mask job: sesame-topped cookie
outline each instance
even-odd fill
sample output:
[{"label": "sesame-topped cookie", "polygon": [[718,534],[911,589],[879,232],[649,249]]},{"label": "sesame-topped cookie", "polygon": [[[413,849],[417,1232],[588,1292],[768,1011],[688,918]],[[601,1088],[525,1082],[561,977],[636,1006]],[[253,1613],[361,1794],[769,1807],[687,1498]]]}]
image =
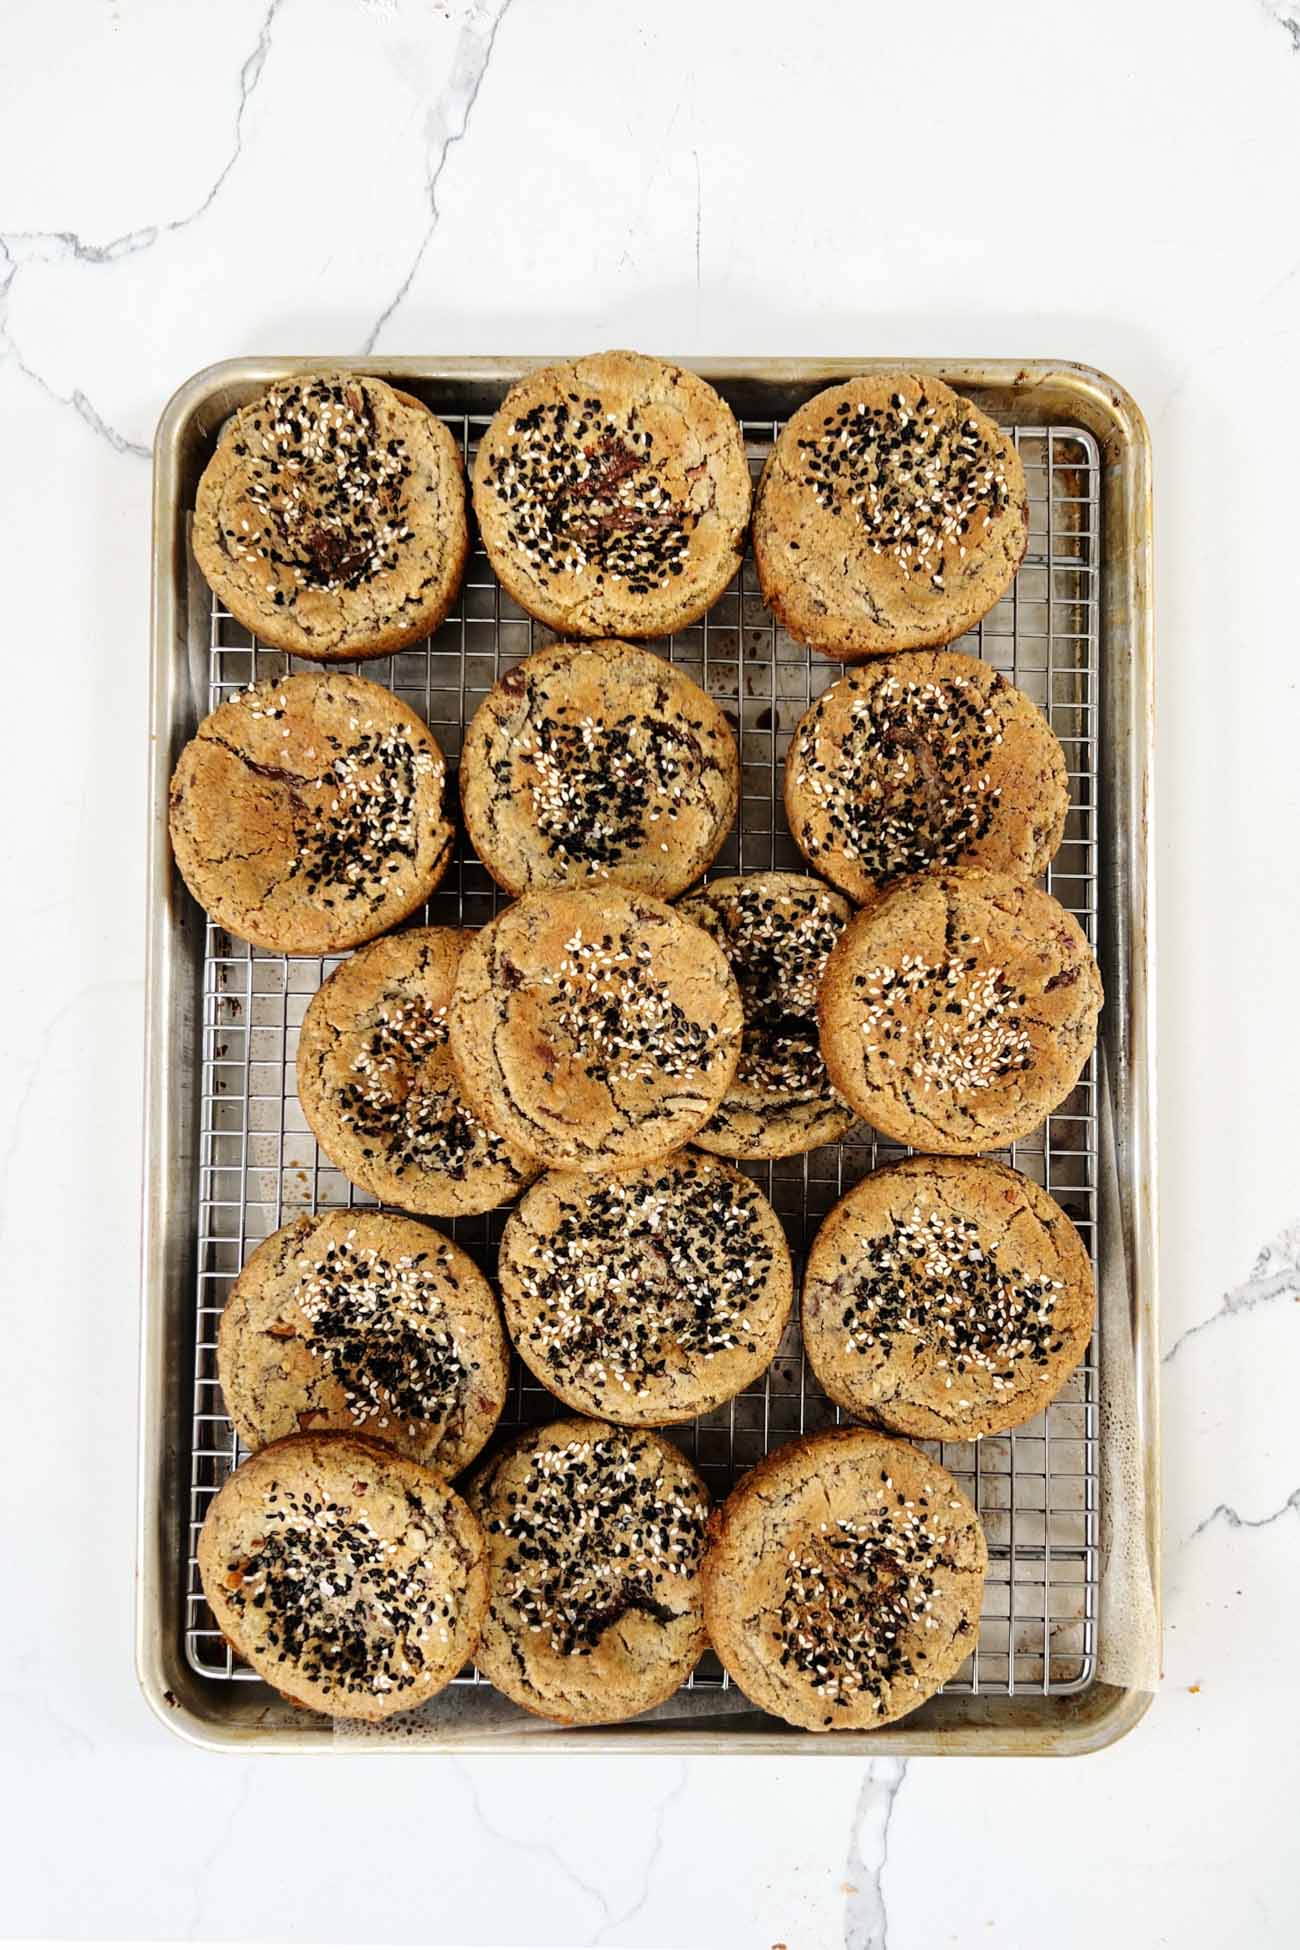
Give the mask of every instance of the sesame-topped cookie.
[{"label": "sesame-topped cookie", "polygon": [[354,1182],[383,1202],[433,1216],[453,1217],[484,1212],[508,1201],[539,1172],[537,1162],[486,1127],[465,1102],[448,1049],[447,1010],[461,956],[473,937],[471,931],[448,928],[411,928],[369,944],[337,968],[311,1000],[302,1023],[297,1052],[297,1089],[306,1120],[328,1158]]},{"label": "sesame-topped cookie", "polygon": [[741,1045],[741,999],[724,955],[707,934],[659,900],[611,885],[599,892],[570,890],[526,894],[475,936],[461,960],[448,1015],[450,1052],[467,1101],[489,1127],[548,1166],[586,1171],[613,1170],[665,1155],[689,1140],[715,1110],[731,1081]]},{"label": "sesame-topped cookie", "polygon": [[245,1263],[222,1314],[218,1339],[219,1376],[227,1411],[243,1444],[255,1450],[287,1434],[339,1428],[374,1437],[451,1477],[478,1454],[503,1412],[509,1356],[498,1308],[489,1285],[462,1249],[427,1225],[377,1211],[342,1209],[297,1218],[262,1242]]},{"label": "sesame-topped cookie", "polygon": [[754,557],[764,598],[790,636],[848,662],[879,653],[946,644],[974,626],[1007,591],[1023,557],[1029,533],[1025,475],[1012,439],[981,411],[933,376],[891,372],[854,379],[821,392],[794,413],[776,441],[758,488],[753,529]]},{"label": "sesame-topped cookie", "polygon": [[1089,1258],[1071,1221],[1046,1191],[1017,1172],[990,1160],[915,1156],[870,1174],[842,1198],[823,1222],[809,1253],[802,1300],[803,1344],[825,1393],[852,1414],[914,1437],[966,1441],[1025,1423],[1053,1399],[1085,1353],[1095,1314],[1095,1289]]},{"label": "sesame-topped cookie", "polygon": [[1034,1130],[1073,1089],[1094,1045],[1103,992],[1096,962],[1078,922],[1047,893],[1007,876],[972,869],[912,876],[893,885],[848,925],[828,962],[819,1000],[822,1051],[833,1084],[864,1120],[896,1142],[939,1153],[967,1154],[998,1149]]},{"label": "sesame-topped cookie", "polygon": [[444,811],[445,765],[439,746],[422,721],[390,691],[362,677],[333,672],[269,679],[229,698],[204,719],[180,755],[170,785],[170,831],[176,863],[190,891],[218,925],[258,947],[289,954],[325,954],[356,946],[408,917],[438,885],[450,858],[454,833]]},{"label": "sesame-topped cookie", "polygon": [[389,653],[432,632],[445,617],[459,588],[469,547],[465,486],[460,448],[447,427],[417,400],[368,375],[328,372],[280,380],[229,421],[199,482],[192,535],[199,567],[227,610],[267,645],[316,660],[352,660]]},{"label": "sesame-topped cookie", "polygon": [[668,899],[690,885],[714,859],[734,820],[739,790],[739,759],[735,740],[722,709],[691,680],[649,649],[609,640],[556,646],[536,653],[506,672],[477,710],[464,737],[459,778],[467,832],[479,856],[509,892],[610,880]]},{"label": "sesame-topped cookie", "polygon": [[196,1551],[204,1592],[217,1624],[238,1655],[292,1703],[334,1717],[376,1721],[419,1706],[449,1683],[473,1655],[489,1597],[485,1536],[468,1506],[434,1472],[370,1439],[335,1432],[289,1437],[262,1450],[234,1471],[208,1509]]},{"label": "sesame-topped cookie", "polygon": [[1037,706],[991,666],[960,651],[899,654],[848,672],[813,702],[795,730],[787,755],[783,790],[792,836],[811,864],[859,903],[870,901],[884,884],[902,875],[936,867],[977,866],[1033,879],[1043,872],[1061,842],[1069,803],[1068,773],[1061,745]]},{"label": "sesame-topped cookie", "polygon": [[703,1148],[736,1157],[781,1158],[839,1140],[857,1119],[832,1086],[819,1047],[816,1004],[827,958],[853,911],[847,900],[811,877],[783,871],[714,880],[677,909],[712,935],[726,953],[740,988],[745,1018],[741,1055],[735,1076],[719,1108],[693,1141]]},{"label": "sesame-topped cookie", "polygon": [[700,1565],[709,1505],[703,1482],[681,1453],[657,1434],[574,1418],[529,1431],[475,1472],[465,1492],[486,1533],[491,1567],[491,1599],[476,1657],[480,1671],[507,1697],[535,1714],[570,1725],[622,1721],[661,1703],[686,1679],[706,1647],[701,1600]]},{"label": "sesame-topped cookie", "polygon": [[957,1672],[976,1645],[988,1551],[979,1517],[950,1474],[918,1449],[864,1430],[840,1429],[798,1439],[766,1455],[713,1514],[704,1567],[705,1614],[710,1640],[732,1679],[755,1705],[787,1722],[814,1731],[881,1726],[915,1709]]},{"label": "sesame-topped cookie", "polygon": [[750,478],[739,426],[723,399],[699,376],[659,360],[628,351],[612,351],[534,370],[511,387],[478,449],[473,472],[473,502],[491,564],[503,586],[533,617],[570,636],[664,636],[698,618],[723,591],[740,565],[751,500]]},{"label": "sesame-topped cookie", "polygon": [[651,1426],[680,1421],[711,1411],[760,1376],[774,1357],[791,1308],[791,1260],[780,1221],[756,1184],[719,1159],[684,1151],[636,1170],[610,1175],[550,1172],[532,1187],[506,1222],[498,1262],[498,1279],[509,1332],[523,1360],[551,1392],[572,1408],[623,1424]]}]

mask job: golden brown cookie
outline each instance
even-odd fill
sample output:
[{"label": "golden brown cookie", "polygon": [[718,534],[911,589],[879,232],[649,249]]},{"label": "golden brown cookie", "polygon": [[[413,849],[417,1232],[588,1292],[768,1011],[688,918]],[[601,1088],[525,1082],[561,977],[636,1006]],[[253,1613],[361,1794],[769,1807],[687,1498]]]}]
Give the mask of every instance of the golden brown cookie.
[{"label": "golden brown cookie", "polygon": [[982,412],[934,377],[898,372],[856,378],[818,393],[792,416],[772,449],[756,498],[753,533],[755,561],[764,598],[783,627],[797,640],[850,662],[873,654],[945,644],[974,626],[1007,591],[1024,555],[1028,532],[1028,502],[1023,469],[1011,438]]},{"label": "golden brown cookie", "polygon": [[510,1335],[527,1366],[567,1406],[623,1424],[654,1426],[686,1420],[720,1406],[761,1375],[775,1356],[793,1299],[790,1257],[780,1221],[756,1185],[726,1163],[688,1150],[632,1171],[609,1175],[548,1173],[528,1192],[506,1222],[498,1259],[498,1281]]},{"label": "golden brown cookie", "polygon": [[343,1209],[298,1218],[267,1238],[246,1261],[222,1314],[218,1339],[219,1376],[226,1409],[242,1442],[254,1450],[289,1434],[331,1429],[357,1432],[379,1440],[450,1478],[480,1452],[504,1410],[509,1350],[492,1290],[463,1250],[427,1225],[375,1211]]},{"label": "golden brown cookie", "polygon": [[1018,880],[974,869],[917,875],[897,882],[848,926],[829,960],[819,999],[822,1050],[833,1084],[864,1120],[895,1142],[938,1153],[968,1154],[998,1149],[1034,1130],[1072,1091],[1094,1045],[1103,992],[1096,962],[1079,925],[1051,896]]},{"label": "golden brown cookie", "polygon": [[509,892],[611,880],[668,899],[692,883],[714,859],[734,820],[739,790],[739,756],[725,713],[698,686],[651,650],[606,639],[588,644],[563,644],[538,652],[512,668],[487,695],[466,732],[458,775],[468,837],[491,874]]},{"label": "golden brown cookie", "polygon": [[717,1112],[694,1138],[697,1145],[732,1157],[782,1158],[839,1140],[857,1119],[833,1089],[819,1049],[816,1004],[827,957],[854,910],[839,894],[807,876],[778,871],[714,880],[677,909],[709,932],[725,951],[740,989],[746,1021],[737,1073]]},{"label": "golden brown cookie", "polygon": [[704,1568],[705,1614],[710,1640],[731,1677],[753,1704],[795,1725],[814,1731],[881,1726],[915,1709],[955,1673],[975,1647],[988,1552],[977,1513],[947,1471],[911,1446],[861,1430],[841,1429],[801,1438],[771,1453],[750,1472],[712,1517]]},{"label": "golden brown cookie", "polygon": [[473,1655],[488,1599],[487,1553],[482,1530],[466,1504],[435,1473],[371,1440],[335,1433],[289,1437],[258,1452],[229,1478],[208,1510],[199,1539],[198,1563],[205,1595],[219,1627],[239,1655],[292,1703],[333,1717],[376,1721],[415,1707],[441,1690]]},{"label": "golden brown cookie", "polygon": [[663,636],[697,619],[726,587],[740,565],[751,500],[750,478],[739,426],[723,399],[698,376],[657,359],[626,351],[613,351],[536,369],[512,386],[478,449],[472,477],[475,510],[492,567],[509,594],[534,616],[559,632],[582,637]]},{"label": "golden brown cookie", "polygon": [[306,1120],[328,1158],[354,1182],[383,1202],[427,1215],[451,1217],[480,1213],[507,1202],[538,1173],[537,1162],[487,1128],[464,1101],[447,1047],[447,1010],[461,956],[473,937],[469,930],[416,927],[375,941],[342,964],[312,997],[301,1028],[297,1056],[297,1089]]},{"label": "golden brown cookie", "polygon": [[612,885],[600,892],[567,890],[526,894],[479,932],[462,958],[448,1015],[450,1051],[466,1098],[483,1121],[548,1166],[589,1171],[618,1169],[667,1154],[689,1140],[716,1108],[731,1082],[740,1048],[742,1013],[739,994],[725,957],[708,935],[660,901]]},{"label": "golden brown cookie", "polygon": [[194,550],[202,572],[228,611],[265,644],[316,660],[351,660],[384,654],[432,633],[445,617],[459,588],[469,547],[464,475],[459,446],[446,426],[418,401],[371,376],[328,372],[279,380],[229,421],[199,482],[193,530]]},{"label": "golden brown cookie", "polygon": [[1074,1225],[1047,1192],[1015,1171],[988,1160],[914,1156],[869,1175],[843,1197],[823,1222],[809,1253],[802,1298],[803,1336],[808,1358],[825,1393],[852,1414],[913,1437],[965,1441],[1023,1424],[1050,1403],[1084,1355],[1092,1330],[1096,1299],[1091,1264]]},{"label": "golden brown cookie", "polygon": [[179,756],[170,787],[170,833],[177,866],[193,896],[219,926],[255,946],[287,954],[324,954],[359,945],[409,916],[437,886],[451,857],[453,830],[444,813],[445,764],[436,741],[420,719],[385,688],[361,677],[333,671],[265,681],[231,697],[205,718]]},{"label": "golden brown cookie", "polygon": [[1068,773],[1060,744],[1038,707],[992,667],[960,651],[915,652],[876,661],[847,673],[816,699],[797,727],[785,761],[785,803],[793,838],[812,865],[859,903],[869,902],[884,884],[904,874],[940,867],[977,866],[1032,880],[1044,871],[1061,841],[1069,803]]},{"label": "golden brown cookie", "polygon": [[706,1647],[699,1573],[708,1509],[707,1492],[693,1468],[669,1442],[652,1433],[575,1418],[529,1431],[475,1472],[466,1493],[487,1535],[491,1566],[491,1599],[477,1654],[478,1669],[506,1696],[535,1714],[568,1724],[600,1724],[628,1719],[666,1700],[687,1677]]}]

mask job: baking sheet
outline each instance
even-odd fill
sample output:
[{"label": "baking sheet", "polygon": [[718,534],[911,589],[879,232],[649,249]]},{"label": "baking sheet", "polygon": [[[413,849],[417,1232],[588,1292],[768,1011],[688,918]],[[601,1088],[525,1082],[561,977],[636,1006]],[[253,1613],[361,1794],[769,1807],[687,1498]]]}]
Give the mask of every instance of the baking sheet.
[{"label": "baking sheet", "polygon": [[[215,1323],[237,1270],[259,1239],[305,1209],[369,1201],[319,1157],[292,1087],[297,1027],[310,996],[336,959],[272,957],[236,942],[200,919],[185,970],[193,986],[194,1170],[188,1186],[192,1371],[171,1377],[190,1417],[185,1519],[176,1570],[183,1658],[221,1724],[249,1717],[236,1698],[264,1696],[272,1723],[286,1712],[234,1659],[215,1630],[193,1575],[192,1547],[205,1507],[238,1455],[215,1380]],[[1099,1415],[1106,1350],[1094,1345],[1086,1362],[1045,1415],[1008,1436],[934,1447],[977,1503],[990,1538],[991,1568],[977,1650],[943,1695],[904,1725],[933,1717],[935,1734],[1038,1714],[1037,1732],[1065,1722],[1067,1705],[1097,1694],[1101,1604]],[[1071,778],[1071,818],[1048,882],[1107,958],[1111,947],[1103,891],[1120,861],[1108,858],[1103,786],[1109,672],[1101,667],[1109,571],[1104,443],[1080,421],[1037,422],[985,394],[981,401],[1015,429],[1030,488],[1030,550],[1011,594],[960,647],[992,661],[1044,707],[1064,744]],[[778,784],[786,742],[808,702],[840,669],[776,630],[748,566],[700,625],[656,646],[714,694],[735,719],[744,765],[740,820],[713,873],[803,865],[786,831]],[[550,637],[503,596],[481,553],[474,555],[458,610],[430,643],[361,667],[416,707],[455,764],[463,725],[502,670]],[[838,1418],[810,1378],[793,1326],[769,1375],[727,1407],[674,1433],[718,1495],[767,1447]],[[184,492],[169,509],[185,593],[170,659],[184,658],[169,741],[174,747],[205,711],[234,689],[290,666],[258,645],[213,602],[186,557]],[[1129,1297],[1133,1271],[1098,1231],[1099,1071],[1095,1057],[1074,1094],[1039,1132],[1003,1156],[1051,1190]],[[900,1154],[858,1127],[841,1146],[750,1169],[783,1217],[797,1261],[826,1209],[865,1171]],[[535,1726],[468,1676],[404,1728],[379,1729],[377,1738],[470,1742],[533,1737]],[[683,1695],[653,1718],[660,1729],[762,1722],[708,1660]],[[462,842],[454,868],[427,908],[429,922],[482,924],[502,898]],[[753,379],[733,389],[756,471],[789,407],[828,379],[765,388],[771,414],[754,413]],[[477,413],[448,378],[415,385],[472,448],[503,385],[490,383]],[[557,1406],[517,1363],[504,1428],[545,1419]],[[450,1227],[490,1274],[502,1213]],[[1133,1453],[1143,1454],[1136,1369],[1130,1360],[1124,1393]],[[1125,1562],[1148,1559],[1145,1512],[1129,1528],[1139,1547]],[[423,375],[385,367],[404,386]],[[777,1747],[802,1736],[774,1730]]]}]

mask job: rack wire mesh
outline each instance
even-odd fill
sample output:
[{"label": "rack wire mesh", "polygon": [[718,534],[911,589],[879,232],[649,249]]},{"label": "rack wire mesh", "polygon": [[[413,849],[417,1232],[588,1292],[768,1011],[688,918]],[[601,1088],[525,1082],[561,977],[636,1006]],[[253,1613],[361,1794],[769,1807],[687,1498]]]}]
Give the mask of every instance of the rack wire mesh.
[{"label": "rack wire mesh", "polygon": [[[342,957],[285,957],[250,948],[208,922],[203,965],[195,1337],[185,1633],[186,1659],[202,1676],[232,1683],[256,1680],[223,1639],[202,1595],[194,1552],[207,1505],[242,1455],[222,1401],[216,1367],[217,1322],[239,1269],[258,1242],[291,1219],[326,1207],[374,1205],[321,1155],[296,1099],[295,1066],[299,1027],[311,996]],[[1086,1688],[1094,1674],[1098,1571],[1097,1343],[1049,1408],[1013,1432],[971,1443],[928,1443],[977,1505],[989,1540],[990,1567],[976,1648],[944,1691],[969,1694],[1068,1693]],[[1066,753],[1071,798],[1064,840],[1045,881],[1096,944],[1099,525],[1099,456],[1093,436],[1075,427],[1012,428],[1029,487],[1030,530],[1026,559],[1008,596],[957,646],[999,668],[1045,711]],[[794,643],[773,623],[748,563],[701,623],[655,646],[717,698],[733,720],[742,754],[742,796],[736,825],[712,874],[804,867],[785,822],[780,785],[784,755],[797,720],[842,667]],[[457,611],[427,643],[359,666],[421,714],[455,767],[464,727],[499,675],[550,637],[502,592],[480,547],[472,554]],[[716,1496],[777,1443],[842,1419],[807,1369],[796,1319],[766,1375],[721,1409],[668,1432],[693,1459]],[[1049,1190],[1073,1220],[1096,1262],[1097,1118],[1095,1056],[1072,1094],[1037,1132],[998,1155]],[[769,1196],[787,1230],[798,1278],[807,1246],[828,1209],[859,1177],[906,1153],[859,1125],[841,1143],[797,1157],[744,1167]],[[209,709],[255,680],[311,667],[258,644],[213,598],[206,623]],[[483,925],[505,900],[461,836],[452,868],[417,923]],[[503,1432],[566,1412],[514,1357]],[[505,1213],[497,1212],[446,1227],[491,1276]],[[751,468],[758,474],[782,422],[743,422]],[[487,417],[445,416],[471,459]],[[687,1684],[725,1688],[726,1676],[710,1656]]]}]

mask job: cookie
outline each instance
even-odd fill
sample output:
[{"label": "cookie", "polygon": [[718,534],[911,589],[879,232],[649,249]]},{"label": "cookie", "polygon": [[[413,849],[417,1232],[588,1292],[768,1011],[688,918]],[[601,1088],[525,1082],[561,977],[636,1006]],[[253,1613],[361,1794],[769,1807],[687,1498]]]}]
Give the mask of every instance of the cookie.
[{"label": "cookie", "polygon": [[791,1309],[791,1260],[779,1219],[756,1185],[721,1160],[684,1151],[634,1171],[599,1177],[581,1173],[550,1173],[533,1186],[507,1221],[498,1257],[498,1281],[510,1336],[526,1365],[566,1406],[622,1424],[651,1426],[683,1421],[715,1409],[760,1376],[774,1358]]},{"label": "cookie", "polygon": [[311,1000],[302,1023],[297,1050],[297,1090],[304,1114],[324,1153],[350,1180],[383,1202],[427,1215],[449,1217],[481,1213],[509,1201],[538,1174],[534,1160],[487,1128],[464,1101],[447,1047],[447,1010],[461,956],[473,937],[470,931],[447,928],[413,928],[374,942],[340,965]]},{"label": "cookie", "polygon": [[600,1724],[628,1719],[668,1699],[690,1673],[706,1647],[699,1572],[708,1512],[707,1491],[694,1469],[666,1440],[645,1430],[617,1429],[599,1421],[572,1419],[529,1431],[474,1474],[466,1493],[486,1532],[491,1566],[491,1599],[476,1657],[479,1669],[503,1694],[532,1713],[568,1724]]},{"label": "cookie", "polygon": [[439,1233],[412,1220],[368,1210],[343,1209],[297,1218],[266,1239],[246,1261],[222,1314],[218,1338],[219,1377],[226,1408],[242,1443],[256,1450],[284,1436],[318,1430],[349,1430],[375,1438],[450,1478],[480,1452],[502,1413],[507,1393],[508,1350],[493,1292],[466,1253]]},{"label": "cookie", "polygon": [[438,744],[421,720],[389,691],[364,678],[333,671],[267,680],[229,698],[204,719],[178,759],[170,787],[170,832],[176,864],[191,893],[217,925],[255,946],[286,954],[326,954],[359,945],[411,915],[437,886],[451,857],[453,830],[444,812],[445,764]]},{"label": "cookie", "polygon": [[758,488],[753,525],[754,558],[764,599],[790,637],[851,662],[874,654],[946,644],[973,627],[1008,590],[1025,552],[1029,528],[1025,475],[1012,439],[982,412],[933,376],[890,372],[853,379],[819,393],[792,416],[775,443]]},{"label": "cookie", "polygon": [[724,590],[740,566],[752,487],[741,432],[730,409],[712,387],[690,372],[635,352],[613,351],[537,369],[512,386],[479,446],[473,470],[473,500],[487,554],[503,587],[529,613],[562,634],[593,637],[664,636],[698,619]]},{"label": "cookie", "polygon": [[1061,842],[1069,803],[1069,779],[1061,745],[1036,705],[989,665],[960,651],[906,653],[850,671],[816,699],[795,730],[785,761],[784,796],[792,837],[811,864],[858,903],[867,903],[886,884],[901,875],[933,868],[976,866],[1033,880],[1044,871]]},{"label": "cookie", "polygon": [[428,635],[443,621],[459,589],[469,546],[465,486],[460,447],[446,426],[418,401],[371,376],[330,372],[283,379],[238,412],[223,430],[197,490],[192,540],[199,567],[225,608],[264,644],[316,661],[352,660],[385,654]]},{"label": "cookie", "polygon": [[756,1707],[811,1731],[878,1727],[915,1709],[957,1671],[975,1647],[988,1552],[977,1513],[947,1471],[912,1446],[860,1430],[839,1429],[801,1438],[771,1453],[750,1472],[711,1519],[704,1574],[705,1616],[710,1639],[730,1676]]},{"label": "cookie", "polygon": [[967,1441],[1026,1423],[1053,1399],[1085,1353],[1094,1324],[1095,1292],[1091,1265],[1077,1231],[1050,1195],[1021,1174],[993,1161],[914,1156],[869,1175],[842,1198],[823,1222],[809,1253],[802,1298],[804,1349],[824,1392],[853,1415],[920,1439]]},{"label": "cookie", "polygon": [[198,1542],[198,1565],[208,1606],[236,1653],[292,1703],[338,1718],[374,1721],[414,1708],[441,1690],[472,1657],[488,1602],[488,1565],[484,1535],[467,1505],[435,1473],[373,1441],[339,1432],[288,1437],[260,1451],[232,1474],[209,1507]]},{"label": "cookie", "polygon": [[741,993],[745,1019],[741,1054],[734,1079],[716,1113],[693,1140],[702,1148],[737,1157],[777,1159],[838,1141],[857,1119],[832,1087],[819,1049],[816,1001],[827,957],[852,913],[849,902],[819,882],[797,873],[767,872],[713,881],[677,909],[712,935],[727,955]]},{"label": "cookie", "polygon": [[450,1052],[466,1099],[486,1125],[548,1166],[589,1171],[614,1170],[667,1154],[689,1140],[714,1112],[732,1080],[741,1046],[741,999],[725,957],[708,935],[659,900],[610,885],[600,892],[567,890],[526,894],[480,931],[462,957],[448,1014]]},{"label": "cookie", "polygon": [[864,1120],[895,1142],[931,1152],[963,1154],[999,1149],[1035,1129],[1072,1091],[1094,1045],[1103,989],[1096,963],[1078,922],[1048,894],[1007,876],[972,869],[919,875],[898,881],[846,928],[828,962],[819,1000],[822,1051],[833,1084]]},{"label": "cookie", "polygon": [[510,892],[611,880],[668,899],[697,879],[719,851],[734,820],[739,792],[739,756],[725,713],[698,686],[652,651],[607,639],[589,644],[564,644],[538,652],[509,670],[479,707],[465,735],[459,777],[466,828],[477,853],[497,881]]}]

